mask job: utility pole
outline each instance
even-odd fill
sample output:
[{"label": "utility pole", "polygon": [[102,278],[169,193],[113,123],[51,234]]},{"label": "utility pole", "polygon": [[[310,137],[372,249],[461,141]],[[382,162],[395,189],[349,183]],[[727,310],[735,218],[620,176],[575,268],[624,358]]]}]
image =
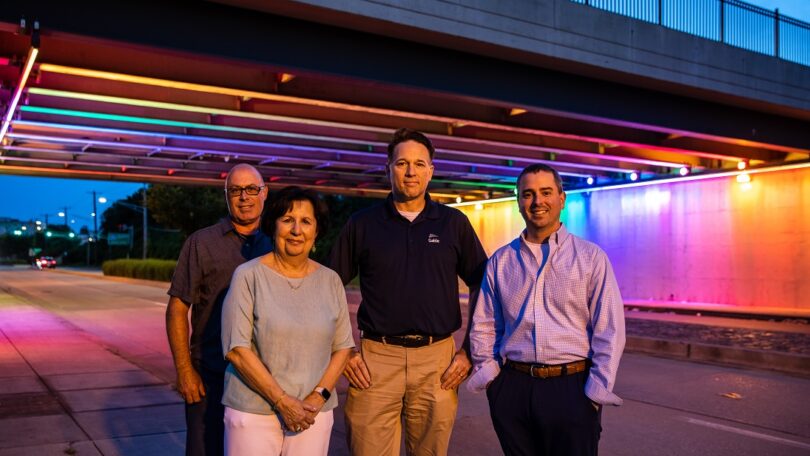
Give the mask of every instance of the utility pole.
[{"label": "utility pole", "polygon": [[96,244],[93,248],[94,260],[95,265],[98,261],[98,252],[97,245],[98,241],[97,218],[96,191],[92,191],[93,201],[93,221],[94,225],[93,240]]},{"label": "utility pole", "polygon": [[147,220],[148,216],[147,203],[147,185],[145,182],[143,185],[143,234],[143,249],[142,258],[145,260],[147,257],[147,251],[148,229],[148,224]]}]

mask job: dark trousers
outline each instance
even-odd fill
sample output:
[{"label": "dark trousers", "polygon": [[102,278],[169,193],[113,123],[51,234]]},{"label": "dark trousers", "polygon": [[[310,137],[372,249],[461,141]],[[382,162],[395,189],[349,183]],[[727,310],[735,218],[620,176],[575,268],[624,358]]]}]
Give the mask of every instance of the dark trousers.
[{"label": "dark trousers", "polygon": [[207,369],[203,367],[197,367],[206,391],[206,395],[201,402],[186,405],[186,419],[187,429],[186,456],[213,456],[224,455],[224,407],[221,402],[224,388],[224,372]]},{"label": "dark trousers", "polygon": [[585,456],[597,455],[601,428],[601,411],[596,411],[584,391],[587,371],[571,375],[542,379],[504,367],[499,375],[487,389],[490,411],[495,430],[504,453],[508,456],[533,456],[540,455]]}]

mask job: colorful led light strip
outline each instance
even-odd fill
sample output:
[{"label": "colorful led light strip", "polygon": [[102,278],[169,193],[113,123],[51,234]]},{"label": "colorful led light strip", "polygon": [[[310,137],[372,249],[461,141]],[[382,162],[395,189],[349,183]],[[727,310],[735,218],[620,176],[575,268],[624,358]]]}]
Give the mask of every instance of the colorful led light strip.
[{"label": "colorful led light strip", "polygon": [[390,134],[392,129],[361,125],[277,115],[233,110],[218,108],[162,102],[94,94],[39,88],[29,88],[29,94],[61,98],[74,99],[131,106],[144,107],[177,111],[255,119],[328,127],[348,129],[385,134]]},{"label": "colorful led light strip", "polygon": [[[602,191],[659,185],[683,182],[713,179],[717,179],[727,177],[735,177],[742,174],[758,174],[792,170],[797,169],[810,168],[810,161],[804,161],[804,162],[759,168],[693,175],[688,175],[684,177],[676,177],[628,183],[576,189],[566,191],[566,194],[589,193],[597,191]],[[449,204],[449,206],[458,207],[480,204],[489,204],[510,201],[514,201],[515,197],[500,198]]]},{"label": "colorful led light strip", "polygon": [[0,127],[0,145],[2,145],[3,140],[10,127],[10,124],[15,112],[23,91],[39,51],[37,47],[31,47],[29,50],[24,68],[17,86],[1,126]]},{"label": "colorful led light strip", "polygon": [[[390,129],[335,122],[323,121],[302,118],[231,110],[127,98],[38,88],[30,88],[29,93],[37,95],[124,105],[216,115],[310,125],[386,134],[390,134]],[[515,149],[543,153],[578,156],[595,157],[590,153],[569,151],[562,149],[486,140],[466,137],[429,134],[431,138],[470,144],[490,146],[496,149]],[[449,154],[462,154],[466,156],[479,156],[483,158],[524,161],[531,161],[524,157],[510,156],[493,152],[479,153],[454,149],[437,148],[437,152]],[[634,172],[625,168],[574,162],[570,162],[565,166],[596,171],[622,173]],[[683,167],[683,164],[649,160],[644,159],[651,165],[675,168]],[[364,141],[364,143],[374,146],[384,147],[388,144],[377,141]],[[600,155],[596,158],[605,160],[620,161],[616,156]],[[588,174],[569,172],[565,175],[588,178]],[[550,164],[559,164],[560,162],[549,160],[539,162]],[[633,160],[620,159],[622,161],[633,162]]]},{"label": "colorful led light strip", "polygon": [[[614,144],[635,148],[642,148],[666,152],[687,153],[693,155],[726,160],[739,160],[743,157],[703,153],[696,151],[686,151],[679,149],[651,144],[646,144],[605,138],[601,138],[519,127],[456,118],[350,104],[289,96],[191,83],[72,67],[44,63],[39,66],[40,71],[64,74],[184,90],[218,94],[244,98],[251,98],[374,114],[438,122],[450,125],[461,125],[534,135],[540,135],[591,142]],[[683,164],[635,157],[614,156],[609,154],[600,154],[600,158],[623,161],[652,166],[679,168]],[[558,150],[547,150],[548,152],[578,156],[593,157],[591,153],[560,149]],[[666,133],[676,133],[682,136],[689,136],[690,132],[678,132],[666,131]]]},{"label": "colorful led light strip", "polygon": [[[61,144],[90,145],[118,149],[127,149],[150,150],[159,149],[164,152],[174,152],[198,155],[205,154],[224,157],[237,155],[259,160],[270,158],[276,160],[285,160],[316,165],[325,164],[326,160],[320,159],[299,158],[292,156],[269,156],[265,154],[184,147],[162,146],[129,142],[121,142],[86,139],[67,138],[55,136],[23,133],[11,133],[8,137],[19,140],[47,142]],[[380,154],[337,149],[301,146],[290,146],[283,144],[257,142],[253,145],[269,149],[288,149],[340,154],[347,156],[359,156],[378,158],[384,164],[384,156]],[[471,174],[489,178],[504,180],[513,180],[517,177],[475,172],[461,174]],[[470,166],[468,163],[449,160],[438,159],[433,162],[440,164],[444,163],[457,165]],[[372,165],[368,163],[345,160],[339,160],[339,164],[368,166]],[[506,169],[517,171],[513,168],[496,165],[483,165],[484,168]],[[182,137],[191,140],[198,140],[200,137],[189,137]],[[28,125],[28,123],[17,122],[18,125]],[[448,171],[448,173],[460,174],[458,172]]]},{"label": "colorful led light strip", "polygon": [[[15,124],[22,126],[41,126],[65,129],[95,131],[109,133],[123,134],[197,141],[208,141],[216,143],[224,143],[244,145],[258,147],[278,147],[296,150],[324,152],[382,158],[383,154],[338,149],[269,143],[256,141],[236,140],[208,137],[198,137],[165,133],[145,132],[136,130],[116,129],[97,127],[86,127],[67,124],[57,124],[27,121],[16,121]],[[265,130],[250,129],[186,122],[98,113],[26,106],[21,111],[99,119],[173,126],[188,128],[206,128],[223,131],[233,131],[276,136],[291,136],[296,138],[332,141],[332,137],[277,132]],[[384,146],[385,143],[334,138],[335,141],[340,141],[351,144],[364,145],[370,144]],[[439,164],[445,163],[450,165],[477,166],[474,164],[456,160],[436,159],[435,162]],[[500,165],[478,164],[479,167],[519,172],[518,168]],[[587,177],[587,174],[564,171],[561,175],[576,177]],[[472,172],[468,174],[475,174],[500,178],[512,178],[516,176],[504,176]],[[238,152],[232,152],[228,155],[241,154]],[[486,153],[479,155],[487,157]],[[150,148],[159,148],[157,145]],[[439,152],[445,151],[439,148]],[[85,142],[94,142],[90,140]]]}]

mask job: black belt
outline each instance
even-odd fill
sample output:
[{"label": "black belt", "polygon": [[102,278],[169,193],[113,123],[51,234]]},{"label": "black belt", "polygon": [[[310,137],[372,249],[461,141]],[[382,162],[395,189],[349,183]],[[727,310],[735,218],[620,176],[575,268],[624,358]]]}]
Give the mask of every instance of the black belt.
[{"label": "black belt", "polygon": [[410,348],[416,348],[426,346],[443,340],[449,338],[451,334],[437,336],[423,335],[419,334],[392,336],[386,336],[366,331],[363,331],[361,337],[367,339],[382,343]]},{"label": "black belt", "polygon": [[581,360],[565,364],[553,365],[535,364],[519,362],[507,360],[505,365],[514,370],[539,378],[558,377],[583,372],[589,367],[589,360]]}]

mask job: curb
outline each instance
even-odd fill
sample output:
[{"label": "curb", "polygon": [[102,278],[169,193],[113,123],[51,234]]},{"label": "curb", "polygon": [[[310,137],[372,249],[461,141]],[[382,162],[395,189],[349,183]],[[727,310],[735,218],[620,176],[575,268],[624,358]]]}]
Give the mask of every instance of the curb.
[{"label": "curb", "polygon": [[706,363],[720,364],[730,366],[762,369],[810,378],[810,356],[768,351],[745,349],[734,347],[692,343],[680,341],[633,336],[627,336],[625,350],[629,352],[646,354]]},{"label": "curb", "polygon": [[59,270],[55,269],[51,272],[74,275],[91,278],[114,281],[124,283],[149,286],[169,290],[170,282],[157,281],[151,280],[131,278],[105,275],[97,273],[75,270],[64,270],[66,269]]}]

